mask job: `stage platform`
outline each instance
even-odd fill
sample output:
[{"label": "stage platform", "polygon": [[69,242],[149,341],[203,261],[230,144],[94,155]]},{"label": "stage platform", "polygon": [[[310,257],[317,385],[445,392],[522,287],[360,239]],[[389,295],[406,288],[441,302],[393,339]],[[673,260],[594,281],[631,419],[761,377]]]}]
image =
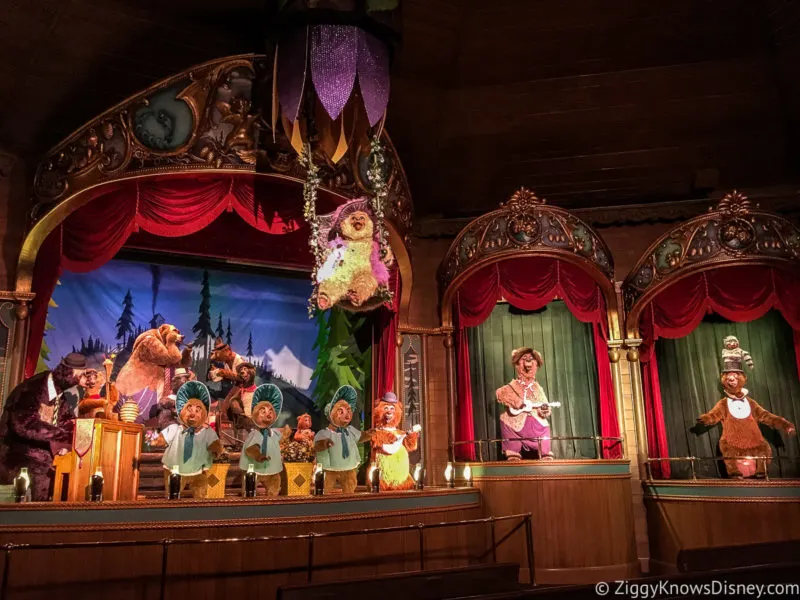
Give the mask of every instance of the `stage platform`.
[{"label": "stage platform", "polygon": [[[14,544],[7,565],[9,598],[50,598],[55,588],[69,597],[159,598],[163,579],[166,598],[214,598],[249,597],[257,591],[259,597],[272,598],[278,586],[306,582],[313,567],[313,581],[328,581],[418,570],[422,559],[426,569],[459,567],[488,562],[491,537],[486,523],[460,523],[483,517],[479,489],[427,488],[421,491],[341,494],[320,497],[232,498],[213,500],[177,500],[151,499],[127,502],[1,505],[0,510],[0,538],[3,544]],[[36,545],[76,544],[80,547],[41,548]],[[362,535],[363,529],[396,529]],[[421,532],[418,525],[434,526]]]},{"label": "stage platform", "polygon": [[[535,552],[536,583],[577,584],[631,578],[639,575],[640,571],[636,550],[629,460],[574,460],[522,461],[514,462],[501,461],[470,464],[475,487],[481,491],[485,514],[496,516],[529,512],[533,514],[532,523]],[[518,531],[498,551],[498,562],[509,562],[525,554],[525,537]],[[529,575],[524,564],[521,573],[523,581],[528,580]],[[504,527],[498,527],[497,537],[504,535]],[[462,473],[464,464],[458,464],[456,471]]]},{"label": "stage platform", "polygon": [[679,551],[684,550],[800,540],[800,479],[745,480],[725,480],[701,479],[692,481],[656,480],[644,484],[644,497],[647,513],[651,555],[650,562],[652,572],[666,574],[677,572]]},{"label": "stage platform", "polygon": [[248,499],[234,496],[211,500],[196,500],[188,498],[173,500],[149,498],[131,502],[29,503],[0,505],[0,532],[5,540],[17,533],[39,532],[105,530],[165,530],[193,528],[284,525],[290,523],[319,523],[331,521],[382,519],[400,516],[450,512],[462,513],[480,509],[480,492],[473,488],[427,488],[421,491],[371,493],[362,491],[347,495],[335,492],[321,497],[305,496],[280,496],[269,498],[264,496]]}]

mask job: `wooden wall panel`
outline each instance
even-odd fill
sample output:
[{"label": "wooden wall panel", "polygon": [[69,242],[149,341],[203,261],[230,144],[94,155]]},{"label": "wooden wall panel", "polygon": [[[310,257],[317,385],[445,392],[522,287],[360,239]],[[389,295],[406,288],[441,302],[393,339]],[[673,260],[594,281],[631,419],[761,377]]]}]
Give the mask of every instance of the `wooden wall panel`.
[{"label": "wooden wall panel", "polygon": [[[477,480],[475,484],[481,491],[487,515],[497,516],[529,512],[533,514],[533,529],[536,583],[591,583],[599,581],[632,577],[638,574],[639,568],[636,552],[629,477],[528,479],[518,477],[505,479]],[[523,578],[527,570],[524,530],[518,530],[498,549],[498,561],[503,562],[521,561],[523,568]],[[505,522],[497,525],[497,540],[501,539],[513,526]]]},{"label": "wooden wall panel", "polygon": [[651,497],[645,497],[651,553],[651,570],[664,573],[675,572],[678,552],[682,549],[703,548],[754,543],[800,540],[800,505],[797,501],[791,502],[782,501],[778,502],[755,498],[728,500],[655,499]]},{"label": "wooden wall panel", "polygon": [[[147,547],[33,551],[21,549],[13,552],[7,597],[11,600],[49,598],[56,586],[65,597],[112,597],[116,600],[158,597],[162,555],[160,546]],[[278,585],[306,582],[308,541],[285,540],[267,542],[189,545],[173,544],[168,548],[166,598],[221,599],[235,597],[273,597]],[[318,521],[311,517],[300,523],[275,522],[250,526],[204,527],[202,523],[193,528],[172,529],[155,526],[146,529],[99,531],[58,531],[2,534],[2,543],[48,543],[105,540],[158,540],[163,539],[274,536],[290,536],[313,531],[318,533],[481,518],[481,508],[473,506],[457,510],[441,510],[425,512],[403,512],[387,510],[383,515],[349,515],[337,521]],[[321,569],[314,572],[313,581],[327,581],[419,569],[418,532],[410,531],[344,538],[322,538],[314,540],[314,564]],[[437,568],[474,564],[486,551],[487,538],[484,530],[467,525],[425,532],[426,567]]]},{"label": "wooden wall panel", "polygon": [[426,408],[428,416],[427,445],[428,457],[426,467],[430,484],[439,485],[444,484],[444,470],[448,460],[448,420],[449,416],[447,382],[445,337],[441,335],[427,335],[426,340],[426,366],[427,404]]}]

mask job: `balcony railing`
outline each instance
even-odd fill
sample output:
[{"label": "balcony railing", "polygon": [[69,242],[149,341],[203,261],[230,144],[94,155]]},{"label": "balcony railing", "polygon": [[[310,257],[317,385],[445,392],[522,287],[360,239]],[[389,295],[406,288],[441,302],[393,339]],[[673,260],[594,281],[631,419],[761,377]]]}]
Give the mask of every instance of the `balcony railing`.
[{"label": "balcony railing", "polygon": [[467,445],[471,445],[476,448],[479,462],[485,462],[484,446],[485,444],[488,454],[492,444],[502,444],[503,442],[526,441],[534,441],[540,447],[542,441],[549,440],[550,442],[593,441],[595,448],[595,458],[601,459],[603,451],[603,442],[613,442],[606,448],[606,452],[612,448],[619,447],[621,457],[623,454],[623,438],[619,437],[615,437],[592,435],[594,436],[565,436],[533,437],[519,437],[511,439],[505,438],[477,439],[453,442],[451,445],[451,452],[458,446]]},{"label": "balcony railing", "polygon": [[770,477],[768,468],[771,461],[795,463],[800,467],[800,457],[786,456],[779,455],[769,456],[748,455],[744,456],[732,457],[727,459],[721,456],[709,457],[701,457],[689,456],[681,457],[647,458],[645,462],[646,468],[647,480],[660,479],[664,477],[654,477],[653,472],[653,465],[660,466],[664,464],[681,463],[689,463],[690,472],[688,480],[693,481],[700,479],[720,479],[719,475],[716,477],[698,478],[697,473],[697,463],[708,463],[706,462],[718,463],[725,460],[750,460],[755,461],[756,466],[764,466],[764,480],[775,479],[796,478],[796,476],[778,477]]}]

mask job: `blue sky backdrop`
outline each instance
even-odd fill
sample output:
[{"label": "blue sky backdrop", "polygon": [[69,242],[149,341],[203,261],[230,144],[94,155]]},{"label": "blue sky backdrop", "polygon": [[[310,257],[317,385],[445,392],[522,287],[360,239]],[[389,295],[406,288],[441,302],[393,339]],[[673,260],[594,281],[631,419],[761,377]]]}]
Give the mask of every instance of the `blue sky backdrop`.
[{"label": "blue sky backdrop", "polygon": [[[48,321],[54,328],[47,331],[46,340],[50,350],[48,366],[55,366],[61,358],[90,337],[108,345],[116,345],[117,322],[123,310],[123,300],[129,289],[133,299],[134,323],[148,330],[154,312],[162,315],[167,322],[179,328],[188,341],[195,338],[192,328],[198,320],[204,269],[161,265],[157,291],[152,267],[148,263],[113,260],[97,270],[84,274],[64,272],[52,297],[58,306],[49,310]],[[315,322],[308,318],[306,303],[311,290],[310,279],[209,269],[212,327],[216,330],[220,312],[225,330],[230,318],[233,350],[246,356],[248,338],[252,332],[253,357],[301,390],[307,391],[311,385],[310,376],[316,361],[316,352],[313,347],[317,332]]]}]

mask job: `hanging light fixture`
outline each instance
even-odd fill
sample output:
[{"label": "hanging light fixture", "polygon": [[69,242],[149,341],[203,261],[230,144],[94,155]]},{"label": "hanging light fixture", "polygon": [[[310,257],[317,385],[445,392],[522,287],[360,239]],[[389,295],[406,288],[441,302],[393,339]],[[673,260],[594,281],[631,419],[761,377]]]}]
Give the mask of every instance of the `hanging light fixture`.
[{"label": "hanging light fixture", "polygon": [[400,0],[269,0],[267,4],[268,36],[274,48],[272,122],[274,132],[278,126],[278,121],[295,151],[302,155],[310,148],[311,154],[320,153],[334,164],[340,161],[354,144],[366,150],[371,139],[379,137],[384,123],[389,97],[391,59],[401,39]]},{"label": "hanging light fixture", "polygon": [[[309,244],[314,256],[313,281],[326,258],[326,252],[319,242],[320,220],[317,216],[317,192],[321,181],[318,167],[325,162],[333,166],[352,151],[357,159],[362,153],[368,156],[366,179],[371,192],[370,205],[382,259],[389,256],[387,234],[383,223],[389,170],[380,139],[385,120],[389,97],[391,59],[401,39],[400,0],[267,0],[268,37],[274,53],[272,107],[272,134],[277,137],[278,121],[307,174],[304,189],[304,217],[310,228]],[[315,294],[310,301],[310,313],[317,308]],[[391,300],[391,294],[384,289],[382,301]]]}]

